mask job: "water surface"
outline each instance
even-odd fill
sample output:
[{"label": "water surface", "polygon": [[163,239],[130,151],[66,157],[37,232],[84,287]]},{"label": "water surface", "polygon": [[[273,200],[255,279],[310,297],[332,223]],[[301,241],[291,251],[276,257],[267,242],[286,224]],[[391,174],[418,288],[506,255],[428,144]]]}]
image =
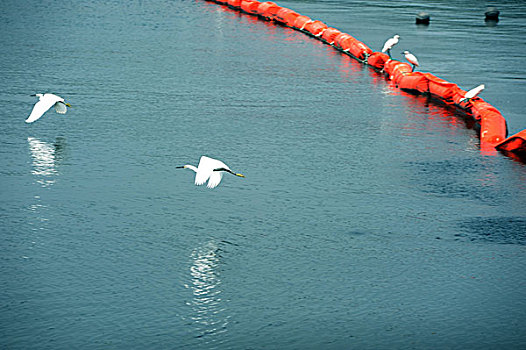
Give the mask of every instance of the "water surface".
[{"label": "water surface", "polygon": [[[3,1],[0,15],[2,128],[0,134],[1,312],[0,347],[12,349],[130,348],[221,349],[294,349],[525,348],[526,167],[508,156],[481,153],[476,133],[464,118],[427,99],[402,92],[376,72],[304,34],[203,1],[107,1],[57,2]],[[395,32],[403,36],[398,48],[411,50],[421,60],[421,68],[467,88],[486,83],[483,98],[501,110],[512,134],[524,128],[526,8],[520,1],[501,1],[501,21],[493,27],[483,21],[484,8],[476,1],[389,2],[369,1],[289,1],[278,3],[352,34],[376,50]],[[193,173],[174,166],[197,163],[202,154],[222,159],[235,171],[245,174],[245,179],[226,175],[216,190],[193,186]],[[28,95],[45,91],[60,94],[74,106],[63,116],[50,112],[32,126],[23,123],[36,99]],[[416,27],[413,16],[422,9],[431,13],[431,26]]]}]

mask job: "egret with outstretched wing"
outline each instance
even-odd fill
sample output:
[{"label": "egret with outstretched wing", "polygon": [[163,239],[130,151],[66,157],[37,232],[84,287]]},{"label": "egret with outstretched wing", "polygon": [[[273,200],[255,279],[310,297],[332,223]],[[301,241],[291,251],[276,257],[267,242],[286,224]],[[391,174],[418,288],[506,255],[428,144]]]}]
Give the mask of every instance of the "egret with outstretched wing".
[{"label": "egret with outstretched wing", "polygon": [[195,185],[202,185],[208,181],[207,188],[214,188],[218,186],[222,179],[223,172],[227,172],[240,177],[245,177],[243,174],[235,173],[223,162],[206,156],[202,156],[199,163],[198,167],[191,165],[178,166],[175,168],[184,168],[193,170],[196,174],[195,179]]},{"label": "egret with outstretched wing", "polygon": [[68,111],[66,107],[72,107],[69,103],[65,102],[63,98],[53,94],[48,93],[44,94],[36,94],[31,96],[38,96],[39,100],[34,106],[32,111],[28,118],[24,121],[27,123],[33,123],[41,117],[53,106],[54,106],[56,112],[60,114],[64,114]]}]

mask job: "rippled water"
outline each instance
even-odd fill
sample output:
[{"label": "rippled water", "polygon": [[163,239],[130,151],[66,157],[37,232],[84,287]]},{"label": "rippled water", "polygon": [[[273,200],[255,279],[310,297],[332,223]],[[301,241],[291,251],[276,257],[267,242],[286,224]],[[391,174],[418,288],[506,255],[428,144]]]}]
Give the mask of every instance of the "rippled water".
[{"label": "rippled water", "polygon": [[[472,123],[435,102],[400,91],[379,74],[304,34],[203,1],[155,1],[14,2],[3,1],[0,13],[2,73],[0,77],[3,127],[0,132],[0,214],[1,232],[0,347],[12,349],[130,348],[249,349],[525,348],[526,165],[500,154],[481,153]],[[419,57],[422,71],[429,71],[466,89],[485,82],[484,99],[500,109],[512,134],[524,129],[526,8],[521,0],[500,2],[501,20],[496,26],[484,22],[484,8],[476,1],[289,1],[278,3],[352,34],[376,50],[394,33],[401,34],[400,50],[409,49]],[[234,170],[247,175],[245,179],[227,175],[215,190],[193,186],[193,173],[174,166],[197,163],[202,154],[222,159]],[[63,116],[50,112],[32,126],[23,123],[36,99],[30,93],[57,92],[74,106]],[[416,27],[413,16],[423,9],[431,14],[431,26]]]}]

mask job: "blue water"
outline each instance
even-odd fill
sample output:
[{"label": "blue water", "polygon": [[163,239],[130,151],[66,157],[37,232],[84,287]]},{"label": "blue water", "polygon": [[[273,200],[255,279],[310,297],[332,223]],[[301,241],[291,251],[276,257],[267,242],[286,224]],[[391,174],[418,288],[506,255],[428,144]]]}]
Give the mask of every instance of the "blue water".
[{"label": "blue water", "polygon": [[[1,129],[0,134],[0,348],[13,349],[526,349],[526,165],[502,154],[482,152],[470,121],[427,99],[404,93],[371,69],[302,33],[253,18],[206,1],[6,1],[0,5],[0,72]],[[526,127],[525,107],[526,9],[522,1],[500,1],[501,19],[495,27],[484,22],[484,7],[477,1],[297,1],[277,2],[345,31],[379,51],[385,40],[398,32],[402,38],[397,48],[411,50],[421,61],[420,71],[429,71],[466,89],[486,83],[482,97],[501,111],[512,135]],[[219,187],[213,190],[193,185],[194,173],[174,167],[198,162],[201,154],[219,158],[246,178],[225,175]],[[35,124],[25,125],[37,92],[54,92],[74,106],[63,116],[50,111]],[[416,27],[413,16],[423,9],[431,14],[431,26]]]}]

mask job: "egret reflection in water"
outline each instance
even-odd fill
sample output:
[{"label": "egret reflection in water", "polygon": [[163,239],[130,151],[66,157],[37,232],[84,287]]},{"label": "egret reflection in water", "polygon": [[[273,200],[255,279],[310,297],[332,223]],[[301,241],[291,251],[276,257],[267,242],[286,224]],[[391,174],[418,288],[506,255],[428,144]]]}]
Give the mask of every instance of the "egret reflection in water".
[{"label": "egret reflection in water", "polygon": [[220,249],[214,242],[209,242],[201,247],[194,250],[191,255],[193,263],[190,269],[193,297],[190,304],[193,310],[192,321],[196,324],[199,334],[195,337],[201,337],[224,331],[228,323],[228,316],[223,315],[225,310],[221,296],[221,278],[218,270],[220,262]]},{"label": "egret reflection in water", "polygon": [[65,139],[60,137],[56,139],[55,143],[51,144],[33,137],[28,137],[28,144],[32,159],[32,168],[31,173],[36,177],[36,182],[45,187],[51,186],[55,181],[55,177],[59,174],[57,168],[57,164],[60,160],[65,146]]}]

